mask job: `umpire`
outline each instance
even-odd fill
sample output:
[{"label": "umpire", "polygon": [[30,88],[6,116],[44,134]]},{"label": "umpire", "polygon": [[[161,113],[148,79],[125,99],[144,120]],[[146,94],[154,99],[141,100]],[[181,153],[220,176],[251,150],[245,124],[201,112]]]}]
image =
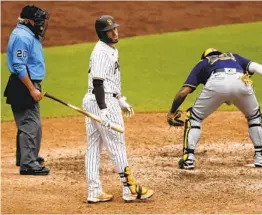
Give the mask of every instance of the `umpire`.
[{"label": "umpire", "polygon": [[8,81],[4,94],[7,98],[6,103],[11,105],[11,107],[17,127],[16,146],[16,165],[20,167],[20,175],[49,175],[49,169],[43,166],[44,159],[38,156],[39,152],[42,135],[42,128],[39,109],[39,102],[42,98],[41,89],[41,82],[45,76],[45,64],[43,52],[43,48],[41,43],[44,39],[46,30],[47,30],[49,17],[48,12],[33,5],[28,5],[23,8],[19,18],[18,19],[18,24],[12,32],[9,39],[7,50],[7,55],[8,67],[11,74]]}]

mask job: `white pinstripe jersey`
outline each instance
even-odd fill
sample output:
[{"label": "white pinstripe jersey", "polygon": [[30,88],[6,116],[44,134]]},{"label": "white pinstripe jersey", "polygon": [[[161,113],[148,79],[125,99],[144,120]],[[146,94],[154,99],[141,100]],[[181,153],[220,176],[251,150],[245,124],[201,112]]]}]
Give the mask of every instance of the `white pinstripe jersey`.
[{"label": "white pinstripe jersey", "polygon": [[95,46],[90,57],[89,67],[88,84],[88,89],[89,91],[93,90],[93,79],[99,79],[104,80],[103,84],[105,93],[115,93],[121,95],[121,85],[120,68],[118,54],[118,50],[109,46],[105,43],[101,41],[98,41]]}]

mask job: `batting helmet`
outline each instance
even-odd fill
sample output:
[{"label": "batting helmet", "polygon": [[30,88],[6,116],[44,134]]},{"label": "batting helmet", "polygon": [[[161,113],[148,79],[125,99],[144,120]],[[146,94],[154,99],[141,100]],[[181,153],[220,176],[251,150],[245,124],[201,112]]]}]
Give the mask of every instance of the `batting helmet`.
[{"label": "batting helmet", "polygon": [[49,19],[49,15],[47,11],[41,9],[33,5],[26,5],[22,10],[19,19],[20,23],[24,23],[24,19],[30,19],[34,21],[33,29],[34,33],[42,37],[44,37],[44,35],[47,29],[48,25],[48,23],[44,21]]},{"label": "batting helmet", "polygon": [[219,55],[223,53],[214,48],[209,48],[207,49],[202,53],[201,58],[202,59],[203,59],[209,56],[214,55]]},{"label": "batting helmet", "polygon": [[110,30],[119,26],[119,24],[117,24],[115,20],[112,16],[108,15],[104,15],[102,16],[96,20],[95,25],[96,32],[100,40],[106,43],[116,43],[111,40],[111,39],[107,37],[106,32]]}]

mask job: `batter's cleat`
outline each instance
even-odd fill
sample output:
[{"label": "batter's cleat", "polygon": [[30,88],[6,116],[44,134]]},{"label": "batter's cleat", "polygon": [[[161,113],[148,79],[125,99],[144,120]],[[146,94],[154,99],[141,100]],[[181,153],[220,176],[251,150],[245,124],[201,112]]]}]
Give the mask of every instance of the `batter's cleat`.
[{"label": "batter's cleat", "polygon": [[255,161],[254,166],[258,168],[262,168],[262,163],[256,163]]},{"label": "batter's cleat", "polygon": [[258,152],[256,152],[255,155],[255,159],[254,166],[260,168],[258,167],[262,167],[262,152],[260,151]]},{"label": "batter's cleat", "polygon": [[178,167],[181,169],[189,170],[193,170],[195,167],[195,161],[190,159],[183,160],[182,158],[181,158],[178,163]]},{"label": "batter's cleat", "polygon": [[128,202],[136,200],[144,200],[149,198],[153,196],[154,191],[145,187],[138,185],[137,186],[136,184],[129,187],[131,193],[123,194],[122,198],[126,201],[124,202]]},{"label": "batter's cleat", "polygon": [[129,167],[126,167],[124,172],[122,176],[122,178],[126,178],[126,182],[124,184],[128,192],[124,192],[122,198],[127,202],[133,201],[136,200],[144,200],[149,198],[153,195],[154,191],[145,187],[138,185],[137,184],[134,178],[131,174],[131,171]]},{"label": "batter's cleat", "polygon": [[106,192],[103,192],[99,194],[95,197],[88,197],[88,203],[94,203],[103,202],[107,202],[112,201],[113,197],[113,195],[105,193]]}]

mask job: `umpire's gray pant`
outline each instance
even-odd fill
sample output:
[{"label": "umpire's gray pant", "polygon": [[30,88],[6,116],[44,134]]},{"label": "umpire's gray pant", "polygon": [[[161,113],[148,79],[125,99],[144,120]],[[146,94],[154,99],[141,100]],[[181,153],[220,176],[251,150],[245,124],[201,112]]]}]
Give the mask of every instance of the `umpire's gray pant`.
[{"label": "umpire's gray pant", "polygon": [[17,135],[16,139],[17,143],[16,156],[16,164],[20,164],[20,168],[27,167],[35,169],[41,168],[40,164],[36,160],[39,154],[40,146],[42,135],[42,128],[39,110],[39,103],[35,103],[29,108],[22,108],[12,105],[11,106],[17,128]]}]

